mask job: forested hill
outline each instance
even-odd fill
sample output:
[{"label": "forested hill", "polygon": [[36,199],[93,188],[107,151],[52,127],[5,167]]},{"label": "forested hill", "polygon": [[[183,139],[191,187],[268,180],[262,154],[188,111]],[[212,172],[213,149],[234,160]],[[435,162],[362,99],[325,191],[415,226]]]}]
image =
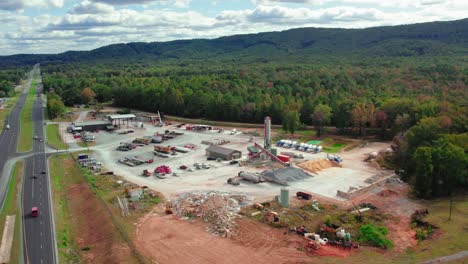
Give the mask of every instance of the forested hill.
[{"label": "forested hill", "polygon": [[204,39],[184,40],[165,42],[115,44],[88,51],[70,51],[59,54],[23,54],[0,57],[0,66],[32,64],[39,62],[44,63],[56,63],[79,62],[98,60],[156,60],[185,59],[189,60],[208,59],[229,60],[234,59],[248,62],[257,61],[295,61],[310,58],[339,56],[394,57],[402,57],[432,55],[463,55],[468,53],[468,19],[454,21],[422,23],[418,24],[357,29],[298,28],[284,31],[230,36],[210,40]]}]

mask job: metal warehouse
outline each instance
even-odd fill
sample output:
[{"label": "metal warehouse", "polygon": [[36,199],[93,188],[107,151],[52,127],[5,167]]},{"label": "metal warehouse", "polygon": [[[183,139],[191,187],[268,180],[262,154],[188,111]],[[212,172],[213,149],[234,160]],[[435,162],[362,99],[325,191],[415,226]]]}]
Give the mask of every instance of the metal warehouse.
[{"label": "metal warehouse", "polygon": [[121,114],[116,114],[114,115],[108,115],[106,116],[109,121],[113,123],[111,124],[117,126],[125,125],[125,123],[128,127],[129,123],[129,122],[133,122],[136,120],[136,116],[133,114],[125,114],[119,115]]},{"label": "metal warehouse", "polygon": [[210,145],[206,150],[206,156],[215,158],[219,158],[225,160],[229,160],[236,159],[240,158],[242,154],[241,151],[236,150],[223,147],[216,145]]},{"label": "metal warehouse", "polygon": [[109,121],[91,121],[87,122],[76,122],[72,123],[72,128],[77,128],[81,127],[82,129],[82,131],[87,131],[106,130],[112,130],[113,128],[112,123]]}]

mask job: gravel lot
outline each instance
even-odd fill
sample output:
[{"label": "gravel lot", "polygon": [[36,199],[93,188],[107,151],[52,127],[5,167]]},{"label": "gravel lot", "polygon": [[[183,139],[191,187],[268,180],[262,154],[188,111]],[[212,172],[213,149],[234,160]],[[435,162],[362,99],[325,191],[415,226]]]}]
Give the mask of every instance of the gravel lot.
[{"label": "gravel lot", "polygon": [[[232,135],[227,131],[223,133],[211,132],[194,132],[172,127],[156,127],[146,123],[144,128],[131,128],[136,132],[124,135],[104,132],[96,133],[97,146],[91,147],[95,152],[98,159],[103,163],[105,168],[113,171],[130,181],[159,191],[170,197],[179,193],[197,190],[212,190],[235,191],[251,195],[258,201],[270,200],[275,195],[279,195],[282,186],[270,183],[253,184],[243,181],[240,186],[234,186],[227,184],[227,178],[236,176],[239,171],[259,172],[269,168],[241,167],[237,165],[231,165],[227,162],[206,161],[205,150],[208,146],[201,144],[201,141],[215,141],[223,139],[231,141],[225,147],[236,149],[242,151],[245,157],[249,143],[250,136],[241,134]],[[321,171],[309,179],[291,183],[289,187],[291,193],[301,190],[315,193],[332,198],[339,199],[336,195],[337,190],[347,191],[351,187],[363,187],[368,185],[364,181],[369,177],[377,173],[376,169],[369,167],[366,163],[362,162],[363,154],[378,150],[384,149],[389,145],[374,143],[363,149],[358,149],[347,152],[342,155],[344,157],[343,168],[331,168]],[[197,145],[196,149],[188,153],[180,153],[167,159],[153,156],[153,144],[125,152],[116,151],[117,146],[122,142],[131,142],[134,138],[152,135],[156,132],[163,133],[167,129],[185,133],[173,139],[163,142],[161,146],[182,146],[189,143]],[[145,169],[152,171],[159,165],[169,165],[173,171],[179,173],[179,177],[169,176],[165,179],[159,179],[154,176],[146,177],[141,176],[141,172]],[[154,159],[155,163],[132,167],[119,163],[118,160],[123,157],[132,157],[137,155]],[[211,169],[197,170],[190,172],[177,169],[182,165],[191,166],[196,162],[213,165]],[[303,153],[305,159],[317,159],[326,157],[325,153],[314,154]],[[263,144],[263,138],[257,137],[253,139],[260,144]],[[279,148],[277,152],[286,151],[292,151]]]}]

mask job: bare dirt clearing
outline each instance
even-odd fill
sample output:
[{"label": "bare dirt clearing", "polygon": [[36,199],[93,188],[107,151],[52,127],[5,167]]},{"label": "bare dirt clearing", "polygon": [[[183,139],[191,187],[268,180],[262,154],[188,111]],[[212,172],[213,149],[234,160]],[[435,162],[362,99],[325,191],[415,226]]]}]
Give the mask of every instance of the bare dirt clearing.
[{"label": "bare dirt clearing", "polygon": [[144,218],[139,224],[136,236],[136,246],[146,255],[163,264],[168,263],[304,263],[312,260],[305,252],[297,250],[305,245],[304,239],[294,234],[286,235],[283,230],[277,229],[246,219],[239,220],[238,236],[228,239],[216,237],[211,235],[205,231],[205,222],[197,221],[188,222],[173,216],[150,216]]},{"label": "bare dirt clearing", "polygon": [[417,245],[417,241],[415,235],[415,231],[411,227],[410,223],[412,214],[416,210],[424,207],[415,200],[408,198],[408,194],[410,190],[409,186],[405,184],[394,183],[390,183],[382,187],[378,186],[366,193],[358,197],[352,201],[356,204],[363,203],[370,203],[394,217],[386,222],[389,230],[389,238],[394,242],[395,250],[400,251],[413,247]]},{"label": "bare dirt clearing", "polygon": [[74,233],[79,249],[89,248],[89,250],[84,250],[80,253],[81,259],[86,263],[129,263],[129,260],[133,258],[131,250],[125,242],[121,240],[111,219],[107,211],[103,209],[98,200],[91,191],[86,183],[74,184],[68,188],[68,195],[70,211],[70,220],[75,223],[72,225],[79,228]]}]

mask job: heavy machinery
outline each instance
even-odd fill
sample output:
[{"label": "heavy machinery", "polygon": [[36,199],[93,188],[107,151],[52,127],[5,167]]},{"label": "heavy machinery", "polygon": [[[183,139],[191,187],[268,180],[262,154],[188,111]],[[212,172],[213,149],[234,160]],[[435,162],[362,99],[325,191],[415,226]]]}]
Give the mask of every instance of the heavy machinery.
[{"label": "heavy machinery", "polygon": [[171,152],[171,147],[165,147],[156,145],[155,147],[154,145],[154,150],[157,152],[166,154],[170,154]]},{"label": "heavy machinery", "polygon": [[227,182],[229,184],[236,186],[240,185],[240,183],[241,177],[240,177],[236,176],[238,177],[233,177],[228,179]]},{"label": "heavy machinery", "polygon": [[173,209],[172,202],[167,202],[165,208],[165,213],[168,214],[173,214]]}]

